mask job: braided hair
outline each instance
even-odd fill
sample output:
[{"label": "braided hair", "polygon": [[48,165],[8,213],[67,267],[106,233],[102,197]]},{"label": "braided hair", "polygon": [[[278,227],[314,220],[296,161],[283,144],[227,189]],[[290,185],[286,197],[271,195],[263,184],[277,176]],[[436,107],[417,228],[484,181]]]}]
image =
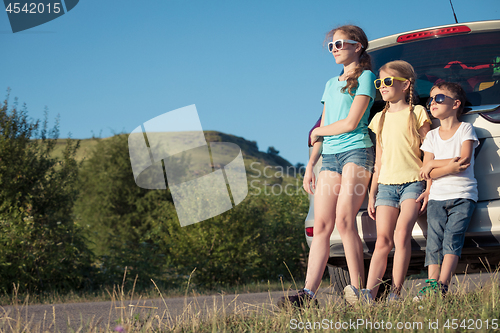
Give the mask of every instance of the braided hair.
[{"label": "braided hair", "polygon": [[[406,92],[406,101],[409,105],[409,109],[410,115],[408,123],[408,131],[410,135],[410,145],[420,145],[421,141],[420,135],[417,129],[417,118],[414,111],[414,105],[416,101],[415,86],[416,75],[414,69],[407,61],[397,60],[387,63],[381,67],[379,71],[389,71],[394,72],[396,76],[402,77],[408,80],[410,84]],[[381,112],[382,112],[378,127],[376,134],[378,143],[382,146],[381,135],[386,113],[389,108],[390,104],[387,100],[385,107]]]}]

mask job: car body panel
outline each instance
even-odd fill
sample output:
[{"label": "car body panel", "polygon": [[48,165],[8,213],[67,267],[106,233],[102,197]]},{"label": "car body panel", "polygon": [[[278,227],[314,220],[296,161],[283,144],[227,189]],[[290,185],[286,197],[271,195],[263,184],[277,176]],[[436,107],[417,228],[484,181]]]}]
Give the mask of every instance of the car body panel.
[{"label": "car body panel", "polygon": [[[469,22],[456,24],[452,24],[433,27],[405,32],[392,35],[376,39],[369,42],[369,46],[368,51],[374,51],[383,48],[389,47],[397,44],[397,40],[399,36],[409,34],[413,34],[421,32],[428,30],[443,29],[458,26],[464,25],[469,27],[472,31],[471,33],[485,32],[490,31],[494,31],[498,30],[498,20],[491,20],[489,21],[485,21]],[[442,36],[431,37],[433,38],[446,38],[446,35]]]}]

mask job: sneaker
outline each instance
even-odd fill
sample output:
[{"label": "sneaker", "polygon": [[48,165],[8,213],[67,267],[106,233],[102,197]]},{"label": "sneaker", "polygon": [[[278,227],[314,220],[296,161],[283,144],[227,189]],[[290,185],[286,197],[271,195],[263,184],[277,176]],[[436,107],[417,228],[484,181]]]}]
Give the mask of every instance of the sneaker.
[{"label": "sneaker", "polygon": [[400,300],[400,296],[398,294],[390,292],[386,299],[386,300],[388,303],[397,302]]},{"label": "sneaker", "polygon": [[344,289],[344,297],[348,304],[353,305],[358,302],[359,298],[359,292],[357,288],[351,285],[347,285]]},{"label": "sneaker", "polygon": [[374,300],[370,289],[361,289],[359,292],[359,299],[364,303],[370,305],[372,305]]},{"label": "sneaker", "polygon": [[292,306],[298,308],[304,308],[313,305],[317,307],[319,302],[314,298],[309,295],[304,289],[300,289],[296,295],[289,296],[285,296],[281,297],[277,303],[278,307],[284,308],[288,306]]},{"label": "sneaker", "polygon": [[438,293],[444,296],[447,292],[448,290],[448,286],[441,283],[434,279],[428,279],[424,281],[430,285],[423,287],[413,299],[414,302],[418,302],[431,295],[434,294]]},{"label": "sneaker", "polygon": [[440,283],[439,284],[441,288],[441,292],[442,296],[445,296],[447,294],[448,290],[448,285],[447,285]]}]

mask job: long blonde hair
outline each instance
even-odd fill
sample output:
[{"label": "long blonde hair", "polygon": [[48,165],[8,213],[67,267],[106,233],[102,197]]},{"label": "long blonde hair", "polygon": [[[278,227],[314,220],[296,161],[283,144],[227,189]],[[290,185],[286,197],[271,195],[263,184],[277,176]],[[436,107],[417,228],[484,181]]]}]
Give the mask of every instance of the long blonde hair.
[{"label": "long blonde hair", "polygon": [[[411,145],[420,145],[421,138],[417,128],[417,119],[414,110],[414,105],[416,97],[414,88],[415,84],[416,76],[414,69],[408,62],[400,60],[395,60],[387,63],[380,68],[379,72],[383,70],[393,72],[397,76],[407,79],[410,84],[406,92],[406,101],[409,105],[410,116],[408,123],[408,131],[410,135]],[[381,135],[385,119],[386,112],[388,111],[390,104],[388,100],[381,114],[381,116],[376,134],[378,143],[382,146]]]}]

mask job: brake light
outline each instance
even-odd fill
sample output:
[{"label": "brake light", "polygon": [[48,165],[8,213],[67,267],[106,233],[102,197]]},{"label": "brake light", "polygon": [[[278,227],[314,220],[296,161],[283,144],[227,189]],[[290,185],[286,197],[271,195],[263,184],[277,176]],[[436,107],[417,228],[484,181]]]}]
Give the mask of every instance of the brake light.
[{"label": "brake light", "polygon": [[313,237],[313,227],[307,227],[309,228],[305,228],[306,235],[309,237]]},{"label": "brake light", "polygon": [[397,38],[397,42],[402,43],[423,39],[435,37],[439,36],[456,34],[465,33],[471,32],[471,29],[467,26],[463,25],[459,26],[437,29],[429,30],[413,33],[402,35]]}]

